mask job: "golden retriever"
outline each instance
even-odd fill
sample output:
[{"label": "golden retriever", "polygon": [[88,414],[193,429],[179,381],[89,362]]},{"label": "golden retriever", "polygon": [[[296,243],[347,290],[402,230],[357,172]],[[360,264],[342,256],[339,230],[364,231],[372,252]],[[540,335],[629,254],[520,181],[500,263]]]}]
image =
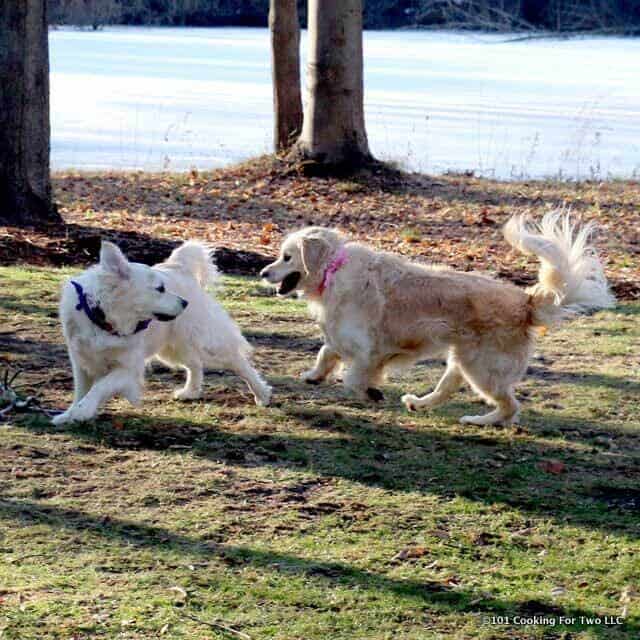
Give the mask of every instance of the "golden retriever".
[{"label": "golden retriever", "polygon": [[361,398],[383,399],[378,387],[386,370],[447,353],[447,369],[433,392],[421,397],[409,394],[401,398],[408,410],[436,406],[446,401],[464,380],[495,409],[482,416],[464,416],[460,422],[476,424],[508,424],[518,419],[519,404],[514,395],[514,385],[524,376],[538,329],[553,326],[568,316],[589,310],[610,307],[614,304],[601,264],[589,243],[592,224],[579,229],[565,213],[553,212],[546,215],[540,225],[532,226],[522,217],[512,217],[503,230],[508,244],[524,253],[537,256],[541,262],[538,284],[526,290],[484,275],[419,264],[348,240],[336,230],[310,226],[285,237],[278,259],[260,273],[271,284],[279,283],[278,293],[284,295],[296,290],[304,293],[325,337],[314,367],[302,375],[309,384],[323,381],[341,362],[346,368],[343,378],[344,386]]}]

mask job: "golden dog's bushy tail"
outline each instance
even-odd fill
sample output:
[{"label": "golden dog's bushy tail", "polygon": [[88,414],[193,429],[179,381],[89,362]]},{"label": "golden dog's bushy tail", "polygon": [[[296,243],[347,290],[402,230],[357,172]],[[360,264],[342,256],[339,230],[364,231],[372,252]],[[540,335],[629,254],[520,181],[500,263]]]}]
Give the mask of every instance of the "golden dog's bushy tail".
[{"label": "golden dog's bushy tail", "polygon": [[217,285],[220,275],[214,261],[213,254],[214,250],[209,246],[202,242],[190,240],[184,243],[172,252],[166,263],[180,265],[192,273],[202,287]]},{"label": "golden dog's bushy tail", "polygon": [[525,254],[537,256],[541,264],[538,283],[529,289],[533,306],[532,325],[549,327],[574,314],[615,306],[615,299],[609,289],[602,264],[589,240],[596,226],[592,222],[580,227],[572,220],[570,215],[563,211],[553,211],[545,215],[539,225],[531,225],[524,215],[513,216],[504,227],[504,236],[509,244]]}]

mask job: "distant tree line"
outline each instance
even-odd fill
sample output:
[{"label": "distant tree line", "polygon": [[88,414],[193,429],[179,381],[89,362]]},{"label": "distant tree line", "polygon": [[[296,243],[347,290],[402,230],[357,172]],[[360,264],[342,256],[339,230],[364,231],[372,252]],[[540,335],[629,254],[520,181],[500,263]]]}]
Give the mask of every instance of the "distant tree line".
[{"label": "distant tree line", "polygon": [[[366,0],[364,8],[364,27],[373,29],[406,27],[476,29],[495,31],[518,30],[547,30],[565,32],[593,31],[600,32],[637,33],[640,29],[640,0]],[[51,23],[76,25],[97,29],[106,24],[214,26],[267,26],[269,6],[269,0],[49,0],[49,14]],[[298,0],[298,11],[302,25],[306,24],[307,0]]]}]

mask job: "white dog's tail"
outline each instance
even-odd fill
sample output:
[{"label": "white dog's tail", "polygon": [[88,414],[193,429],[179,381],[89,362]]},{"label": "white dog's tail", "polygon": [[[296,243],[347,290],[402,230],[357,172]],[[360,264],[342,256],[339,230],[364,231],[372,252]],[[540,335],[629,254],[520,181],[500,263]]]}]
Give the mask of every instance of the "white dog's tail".
[{"label": "white dog's tail", "polygon": [[532,325],[551,327],[570,315],[614,306],[615,300],[609,289],[602,264],[589,241],[595,227],[593,222],[579,228],[572,220],[570,215],[562,211],[553,211],[545,215],[539,225],[530,226],[525,216],[513,216],[504,227],[504,236],[511,245],[525,254],[537,256],[541,264],[538,283],[526,291],[531,294],[534,309]]},{"label": "white dog's tail", "polygon": [[203,288],[209,285],[216,285],[220,276],[213,257],[213,249],[204,243],[196,241],[187,241],[173,251],[167,261],[170,264],[177,264],[185,268],[193,274]]}]

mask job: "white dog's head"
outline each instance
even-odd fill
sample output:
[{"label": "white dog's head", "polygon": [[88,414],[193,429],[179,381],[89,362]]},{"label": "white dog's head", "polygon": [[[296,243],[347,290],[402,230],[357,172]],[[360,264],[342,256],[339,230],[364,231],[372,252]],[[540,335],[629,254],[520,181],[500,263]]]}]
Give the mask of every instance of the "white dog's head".
[{"label": "white dog's head", "polygon": [[322,280],[325,269],[344,241],[340,233],[334,230],[320,227],[308,227],[288,235],[283,241],[278,259],[263,269],[260,275],[272,284],[279,284],[277,291],[279,295],[285,295],[296,290],[300,290],[310,293],[317,290]]},{"label": "white dog's head", "polygon": [[162,321],[172,321],[183,312],[189,303],[185,299],[166,290],[163,273],[143,264],[129,262],[125,256],[115,244],[104,241],[101,246],[99,267],[98,265],[99,281],[96,293],[100,306],[115,329],[124,334],[131,333],[139,322],[152,318]]}]

